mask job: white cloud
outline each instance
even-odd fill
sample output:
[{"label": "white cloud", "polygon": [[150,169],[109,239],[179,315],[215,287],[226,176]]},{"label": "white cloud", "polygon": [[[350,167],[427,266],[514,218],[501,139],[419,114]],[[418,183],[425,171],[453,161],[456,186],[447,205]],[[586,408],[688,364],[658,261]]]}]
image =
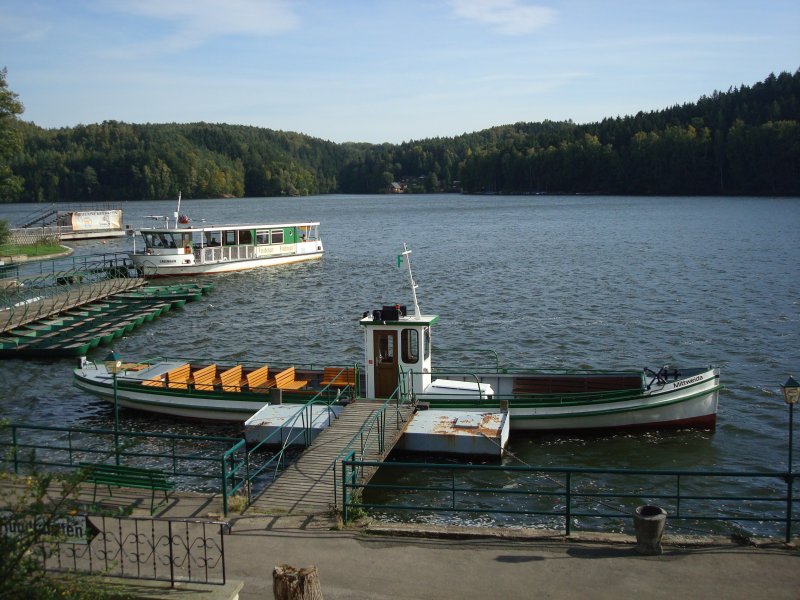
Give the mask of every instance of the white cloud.
[{"label": "white cloud", "polygon": [[177,29],[176,34],[181,41],[175,44],[183,46],[197,46],[211,38],[233,35],[266,36],[294,29],[300,23],[289,2],[281,0],[118,0],[105,4],[109,10],[174,23]]},{"label": "white cloud", "polygon": [[511,35],[516,35],[528,33],[549,24],[556,19],[556,10],[547,7],[525,4],[523,0],[448,0],[457,16],[467,19],[490,25],[501,33]]}]

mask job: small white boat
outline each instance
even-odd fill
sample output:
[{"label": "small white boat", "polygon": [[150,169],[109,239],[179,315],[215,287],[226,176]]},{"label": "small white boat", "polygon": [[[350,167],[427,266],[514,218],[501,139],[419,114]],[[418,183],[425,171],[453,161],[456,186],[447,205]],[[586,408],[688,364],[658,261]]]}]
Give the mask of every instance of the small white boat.
[{"label": "small white boat", "polygon": [[[319,222],[276,223],[272,224],[206,225],[199,227],[192,227],[188,218],[180,213],[180,196],[172,227],[169,218],[150,216],[155,220],[164,220],[162,225],[128,231],[134,238],[133,249],[129,256],[139,272],[148,277],[205,275],[306,261],[320,258],[324,253],[323,245],[318,232]],[[136,237],[141,237],[141,243],[137,249]]]},{"label": "small white boat", "polygon": [[[416,296],[416,286],[408,264],[414,304],[412,315],[402,305],[390,305],[361,315],[365,350],[363,366],[305,368],[301,365],[281,366],[216,364],[208,361],[160,360],[124,365],[117,375],[117,398],[120,405],[180,417],[243,422],[271,400],[271,396],[280,390],[279,403],[304,403],[319,393],[332,401],[401,397],[432,408],[450,411],[508,410],[511,430],[576,431],[642,428],[714,428],[721,385],[719,370],[711,366],[705,367],[617,370],[551,370],[504,368],[498,365],[485,369],[434,368],[432,361],[431,327],[439,321],[439,315],[421,315]],[[74,372],[76,385],[111,401],[113,378],[103,363],[87,362]],[[410,250],[404,249],[402,256],[408,261]]]}]

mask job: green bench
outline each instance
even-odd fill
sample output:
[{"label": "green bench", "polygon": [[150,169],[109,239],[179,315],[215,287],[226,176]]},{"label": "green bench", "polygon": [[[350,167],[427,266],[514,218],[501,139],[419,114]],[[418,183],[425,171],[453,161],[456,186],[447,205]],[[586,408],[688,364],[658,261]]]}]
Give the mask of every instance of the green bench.
[{"label": "green bench", "polygon": [[175,485],[167,479],[166,473],[160,470],[140,468],[123,465],[88,463],[80,463],[80,467],[86,470],[87,475],[86,480],[94,484],[93,505],[96,498],[98,484],[108,486],[109,495],[113,495],[111,491],[111,486],[145,489],[151,489],[151,515],[155,510],[155,491],[164,491],[165,501],[168,500],[168,492],[174,490]]}]

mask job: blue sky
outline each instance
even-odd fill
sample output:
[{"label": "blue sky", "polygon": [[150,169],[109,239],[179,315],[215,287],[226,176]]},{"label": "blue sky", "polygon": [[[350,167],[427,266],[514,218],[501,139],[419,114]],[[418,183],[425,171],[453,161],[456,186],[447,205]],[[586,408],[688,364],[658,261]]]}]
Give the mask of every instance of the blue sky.
[{"label": "blue sky", "polygon": [[451,0],[4,0],[0,5],[0,67],[8,67],[7,83],[27,108],[21,118],[49,128],[114,120],[139,123],[190,122],[199,121],[242,124],[299,132],[336,142],[353,141],[377,143],[452,136],[519,121],[568,120],[583,123],[696,101],[701,95],[762,80],[770,74],[800,68],[800,3],[796,0],[727,1]]}]

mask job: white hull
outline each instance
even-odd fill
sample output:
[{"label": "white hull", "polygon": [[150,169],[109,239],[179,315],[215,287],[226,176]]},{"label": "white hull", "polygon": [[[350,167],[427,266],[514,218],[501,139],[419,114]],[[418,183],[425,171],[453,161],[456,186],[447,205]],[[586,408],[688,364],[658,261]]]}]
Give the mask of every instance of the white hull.
[{"label": "white hull", "polygon": [[[720,387],[718,369],[709,369],[677,380],[655,386],[647,392],[620,400],[606,400],[600,395],[592,401],[576,402],[575,395],[565,395],[563,405],[551,400],[547,403],[521,398],[509,398],[510,429],[514,431],[548,431],[695,427],[714,428]],[[118,376],[117,399],[119,406],[183,418],[217,421],[244,422],[269,402],[269,395],[243,392],[204,392],[131,384],[183,364],[164,362],[141,371],[124,371]],[[102,364],[75,370],[76,386],[113,403],[113,379]],[[474,397],[439,395],[426,398],[432,409],[471,411],[500,407],[499,399],[475,401]],[[509,386],[509,375],[478,375],[481,380],[500,389]]]},{"label": "white hull", "polygon": [[[168,390],[172,393],[156,393],[148,392],[145,386],[138,390],[123,389],[118,386],[116,396],[119,407],[146,411],[180,418],[210,421],[243,422],[250,417],[269,402],[268,394],[260,399],[238,400],[227,398],[201,398],[184,394],[179,390]],[[79,388],[98,396],[109,402],[114,403],[113,377],[102,369],[92,370],[77,369],[75,383]]]},{"label": "white hull", "polygon": [[323,252],[314,252],[314,253],[275,257],[270,257],[254,259],[224,261],[208,263],[198,263],[191,265],[156,265],[158,257],[135,254],[130,255],[135,266],[142,271],[145,276],[150,277],[206,275],[245,270],[262,267],[288,264],[318,259],[322,257]]}]

